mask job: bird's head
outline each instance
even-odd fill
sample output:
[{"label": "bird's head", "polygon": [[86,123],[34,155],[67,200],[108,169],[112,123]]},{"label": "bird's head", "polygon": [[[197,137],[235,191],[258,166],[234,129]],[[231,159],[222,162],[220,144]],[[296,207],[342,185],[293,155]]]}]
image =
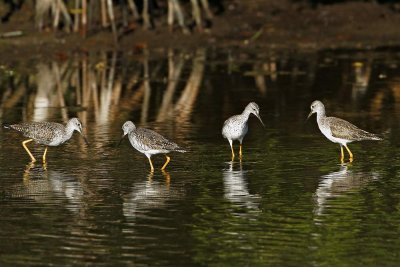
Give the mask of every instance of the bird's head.
[{"label": "bird's head", "polygon": [[68,122],[68,124],[72,129],[77,131],[81,134],[84,139],[85,143],[88,144],[88,142],[86,138],[83,133],[83,131],[82,124],[78,118],[71,118]]},{"label": "bird's head", "polygon": [[123,132],[123,134],[120,140],[117,145],[118,146],[120,145],[124,137],[131,132],[136,129],[136,128],[135,124],[131,121],[127,121],[123,124],[122,128]]},{"label": "bird's head", "polygon": [[246,106],[245,111],[246,112],[249,114],[251,113],[255,115],[260,121],[264,127],[265,127],[265,126],[260,116],[259,112],[259,108],[258,104],[255,103],[255,102],[251,102]]},{"label": "bird's head", "polygon": [[325,112],[325,108],[322,102],[318,100],[314,100],[316,101],[313,101],[310,107],[311,109],[311,111],[308,116],[307,119],[313,114],[316,113],[321,113]]}]

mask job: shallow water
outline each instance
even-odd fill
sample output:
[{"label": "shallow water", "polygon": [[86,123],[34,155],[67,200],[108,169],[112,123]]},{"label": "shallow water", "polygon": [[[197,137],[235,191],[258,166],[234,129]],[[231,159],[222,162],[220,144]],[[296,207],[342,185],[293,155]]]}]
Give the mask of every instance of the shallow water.
[{"label": "shallow water", "polygon": [[[193,52],[177,51],[155,51],[116,53],[63,54],[44,61],[20,62],[0,68],[1,122],[5,124],[23,121],[64,121],[73,116],[80,117],[90,144],[86,146],[77,132],[64,146],[48,148],[48,164],[32,163],[20,143],[25,139],[17,133],[4,129],[0,129],[0,265],[86,265],[188,266],[396,266],[400,259],[400,190],[399,169],[400,51],[336,51],[253,54],[233,49],[229,51],[199,50]],[[319,133],[314,116],[306,122],[310,104],[315,98],[325,102],[328,114],[344,118],[369,131],[384,134],[385,141],[349,144],[355,156],[354,162],[341,165],[339,161],[339,146],[330,142]],[[122,134],[121,126],[127,120],[133,120],[137,125],[153,129],[189,150],[186,154],[171,154],[172,159],[165,173],[159,170],[164,161],[163,155],[155,156],[153,161],[157,170],[152,174],[145,156],[135,151],[126,138],[120,146],[116,146]],[[231,115],[240,113],[249,101],[258,102],[266,128],[254,117],[249,118],[249,132],[244,141],[244,159],[231,162],[229,143],[221,137],[222,122]],[[44,147],[29,143],[32,153],[40,160]]]}]

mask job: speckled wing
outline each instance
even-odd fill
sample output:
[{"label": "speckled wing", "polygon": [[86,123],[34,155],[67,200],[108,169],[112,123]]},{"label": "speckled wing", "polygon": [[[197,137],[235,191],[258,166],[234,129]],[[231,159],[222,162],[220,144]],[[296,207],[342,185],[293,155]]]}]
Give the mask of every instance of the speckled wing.
[{"label": "speckled wing", "polygon": [[11,128],[22,133],[26,137],[34,139],[37,143],[47,145],[52,142],[53,139],[57,137],[62,135],[63,129],[63,125],[58,123],[52,122],[31,122],[29,123],[14,124],[9,126]]},{"label": "speckled wing", "polygon": [[135,138],[136,136],[138,142],[144,151],[149,150],[164,150],[169,151],[186,152],[185,150],[181,148],[175,143],[170,141],[161,135],[151,130],[143,128],[138,128],[135,132]]},{"label": "speckled wing", "polygon": [[329,124],[331,131],[333,137],[338,138],[354,141],[369,140],[381,140],[381,138],[380,137],[376,135],[363,130],[354,125],[349,122],[339,118],[333,117],[328,117]]}]

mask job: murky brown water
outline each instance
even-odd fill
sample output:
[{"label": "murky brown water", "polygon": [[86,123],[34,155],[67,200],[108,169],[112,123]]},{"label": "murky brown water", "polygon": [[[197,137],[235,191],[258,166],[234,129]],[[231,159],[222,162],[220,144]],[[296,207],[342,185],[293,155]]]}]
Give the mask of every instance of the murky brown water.
[{"label": "murky brown water", "polygon": [[[77,115],[83,122],[90,145],[86,146],[78,133],[63,146],[49,149],[47,167],[39,163],[31,164],[21,145],[23,136],[5,129],[0,129],[0,265],[86,265],[190,266],[395,266],[400,261],[400,181],[399,177],[400,53],[395,51],[288,53],[253,55],[239,50],[225,51],[198,50],[194,52],[168,51],[137,53],[96,53],[85,55],[70,55],[54,61],[18,62],[13,66],[2,66],[0,83],[1,101],[0,116],[2,124],[24,121],[63,121]],[[305,123],[310,103],[318,98],[326,104],[328,114],[344,118],[369,131],[385,134],[385,141],[350,144],[356,160],[351,164],[339,165],[339,146],[330,142],[320,134],[314,117]],[[115,147],[122,133],[121,126],[127,119],[157,131],[189,150],[186,154],[171,154],[172,160],[164,174],[158,170],[151,175],[146,157],[133,149],[127,140]],[[221,137],[221,125],[228,116],[241,112],[250,100],[259,103],[266,130],[255,117],[250,118],[249,133],[244,140],[244,161],[230,162],[229,143]],[[39,158],[44,148],[31,143],[32,152]],[[157,169],[163,165],[164,156],[156,156],[153,161]]]}]

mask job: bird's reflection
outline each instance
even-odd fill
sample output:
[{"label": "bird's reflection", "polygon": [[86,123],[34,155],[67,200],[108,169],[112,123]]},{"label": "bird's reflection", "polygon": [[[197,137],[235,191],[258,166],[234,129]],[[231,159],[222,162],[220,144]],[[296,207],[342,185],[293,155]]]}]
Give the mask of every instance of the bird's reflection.
[{"label": "bird's reflection", "polygon": [[167,207],[167,202],[172,199],[178,199],[184,197],[184,190],[170,183],[171,177],[169,173],[163,170],[162,175],[163,177],[161,178],[153,172],[150,172],[147,177],[147,180],[138,182],[133,185],[131,192],[124,196],[123,211],[124,216],[129,219],[134,219],[141,214],[143,214],[152,209],[161,209]]},{"label": "bird's reflection", "polygon": [[84,195],[84,191],[79,181],[73,177],[62,172],[53,170],[47,171],[45,166],[38,164],[36,167],[35,163],[31,162],[26,167],[23,173],[23,182],[20,184],[14,185],[9,191],[7,195],[12,198],[21,198],[32,199],[38,202],[46,204],[62,204],[69,210],[73,212],[79,212],[82,206],[82,199]]},{"label": "bird's reflection", "polygon": [[317,189],[315,193],[315,207],[314,211],[315,215],[319,215],[323,214],[325,208],[328,206],[327,201],[331,198],[339,197],[346,192],[357,189],[361,187],[372,180],[378,179],[379,177],[378,173],[374,172],[362,172],[353,170],[351,164],[341,164],[339,171],[332,172],[326,175],[322,175]]},{"label": "bird's reflection", "polygon": [[[232,161],[228,163],[228,168],[223,172],[224,190],[224,195],[226,199],[237,205],[253,210],[259,210],[259,203],[260,197],[249,193],[248,186],[246,178],[246,173],[242,167],[242,162],[236,163]],[[235,168],[234,164],[238,164],[237,168]]]}]

